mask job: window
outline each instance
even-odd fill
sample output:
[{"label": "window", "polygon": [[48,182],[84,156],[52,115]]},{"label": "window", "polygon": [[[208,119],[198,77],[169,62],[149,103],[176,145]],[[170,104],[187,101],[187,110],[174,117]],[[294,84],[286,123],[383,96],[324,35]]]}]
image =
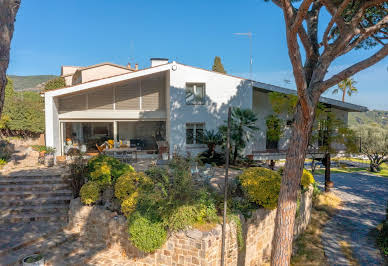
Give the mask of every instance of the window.
[{"label": "window", "polygon": [[189,123],[187,124],[186,125],[186,144],[203,144],[203,138],[205,125],[202,123]]},{"label": "window", "polygon": [[205,103],[205,84],[203,83],[187,83],[186,86],[186,104],[197,105],[201,105]]}]

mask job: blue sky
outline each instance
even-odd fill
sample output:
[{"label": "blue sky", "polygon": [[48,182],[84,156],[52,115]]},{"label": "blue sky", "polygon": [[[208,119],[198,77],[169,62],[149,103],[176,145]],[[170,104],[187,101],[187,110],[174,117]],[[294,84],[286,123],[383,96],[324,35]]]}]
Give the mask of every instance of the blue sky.
[{"label": "blue sky", "polygon": [[[148,67],[150,57],[164,57],[187,64],[210,69],[215,55],[221,56],[225,69],[231,74],[249,77],[249,42],[246,37],[232,35],[236,32],[253,32],[253,78],[259,81],[292,88],[292,84],[287,84],[284,80],[292,80],[291,66],[286,45],[283,17],[280,9],[269,3],[259,0],[231,1],[233,0],[207,1],[203,0],[189,1],[168,0],[164,1],[96,0],[69,0],[63,1],[41,0],[24,0],[17,17],[11,51],[11,58],[8,74],[23,75],[59,74],[61,65],[79,65],[84,66],[107,61],[124,65],[128,63],[139,63],[140,68]],[[388,57],[383,61],[355,76],[359,93],[346,100],[350,102],[367,106],[372,109],[388,109]],[[341,69],[371,54],[375,49],[365,51],[355,51],[346,56],[335,61],[329,74]],[[330,93],[325,94],[330,97],[340,98]]]}]

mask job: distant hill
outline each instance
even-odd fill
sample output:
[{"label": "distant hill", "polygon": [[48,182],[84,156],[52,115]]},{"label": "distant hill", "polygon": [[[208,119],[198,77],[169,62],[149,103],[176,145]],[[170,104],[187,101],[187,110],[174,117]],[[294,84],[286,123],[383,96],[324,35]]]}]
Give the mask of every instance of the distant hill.
[{"label": "distant hill", "polygon": [[365,125],[376,124],[377,124],[384,128],[388,129],[388,111],[372,110],[373,111],[364,112],[356,113],[358,112],[353,113],[349,113],[349,126],[352,127],[357,127]]},{"label": "distant hill", "polygon": [[23,76],[9,75],[8,77],[12,79],[13,81],[15,91],[39,91],[41,87],[42,88],[44,84],[43,83],[56,77],[55,75],[41,75]]}]

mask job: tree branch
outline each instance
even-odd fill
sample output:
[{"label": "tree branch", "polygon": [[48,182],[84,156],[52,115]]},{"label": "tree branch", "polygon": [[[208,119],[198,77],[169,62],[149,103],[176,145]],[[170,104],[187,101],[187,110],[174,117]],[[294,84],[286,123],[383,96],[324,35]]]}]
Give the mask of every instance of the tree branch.
[{"label": "tree branch", "polygon": [[320,92],[322,93],[329,88],[337,84],[341,81],[359,72],[364,69],[369,67],[378,62],[384,58],[388,55],[388,44],[385,44],[380,50],[373,55],[368,58],[353,65],[333,76],[327,80],[325,81],[319,82],[314,86],[319,88]]},{"label": "tree branch", "polygon": [[340,55],[342,55],[350,51],[360,44],[361,42],[365,40],[369,37],[373,38],[380,43],[380,44],[385,45],[385,44],[372,35],[385,26],[388,22],[388,15],[384,17],[384,18],[374,25],[367,28],[363,28],[358,30],[355,34],[360,33],[360,36],[353,41],[347,45],[345,49],[343,49]]},{"label": "tree branch", "polygon": [[[323,44],[326,48],[327,47],[328,41],[328,35],[330,31],[334,24],[336,22],[340,29],[343,29],[345,26],[345,24],[342,17],[342,14],[345,9],[350,1],[351,0],[344,0],[339,7],[335,12],[327,26],[323,36]],[[333,4],[329,1],[324,0],[323,2],[326,7],[329,5],[331,5]],[[333,7],[332,7],[333,9],[335,8]]]},{"label": "tree branch", "polygon": [[298,10],[295,18],[292,24],[291,31],[294,35],[297,32],[302,24],[302,23],[305,18],[310,6],[313,1],[314,0],[304,0],[300,6]]}]

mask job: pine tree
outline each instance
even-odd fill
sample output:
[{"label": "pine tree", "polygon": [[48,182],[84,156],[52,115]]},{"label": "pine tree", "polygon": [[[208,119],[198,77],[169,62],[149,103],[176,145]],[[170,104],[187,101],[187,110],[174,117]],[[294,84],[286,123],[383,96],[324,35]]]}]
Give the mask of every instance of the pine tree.
[{"label": "pine tree", "polygon": [[219,56],[215,56],[214,61],[212,68],[212,72],[213,71],[221,73],[226,74],[226,72],[221,61],[221,58]]}]

